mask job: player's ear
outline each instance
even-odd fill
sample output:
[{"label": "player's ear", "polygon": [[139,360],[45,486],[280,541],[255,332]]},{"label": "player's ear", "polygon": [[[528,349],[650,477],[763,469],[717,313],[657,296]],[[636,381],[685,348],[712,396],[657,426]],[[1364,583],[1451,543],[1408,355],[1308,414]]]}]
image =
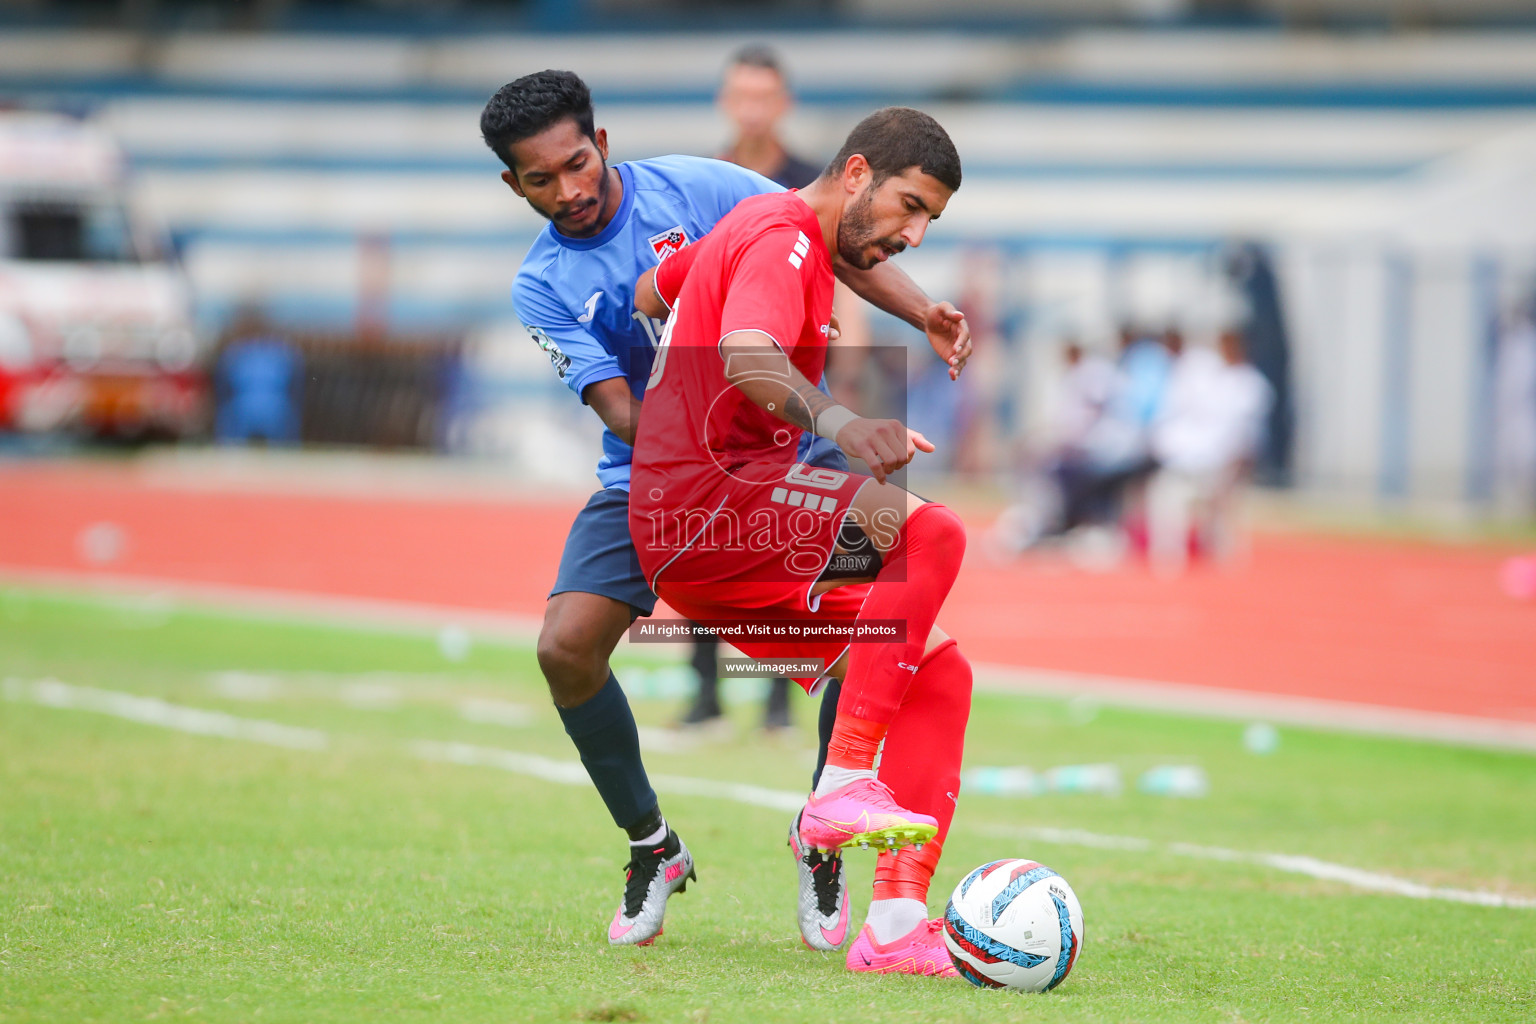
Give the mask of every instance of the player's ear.
[{"label": "player's ear", "polygon": [[844,188],[850,195],[858,193],[872,177],[871,169],[866,159],[862,154],[856,153],[850,155],[844,165],[842,177]]},{"label": "player's ear", "polygon": [[520,186],[514,173],[510,170],[503,170],[501,173],[501,178],[515,194],[522,198],[526,199],[526,195]]},{"label": "player's ear", "polygon": [[597,128],[593,137],[597,149],[602,159],[606,161],[608,157],[609,151],[606,129],[602,128]]}]

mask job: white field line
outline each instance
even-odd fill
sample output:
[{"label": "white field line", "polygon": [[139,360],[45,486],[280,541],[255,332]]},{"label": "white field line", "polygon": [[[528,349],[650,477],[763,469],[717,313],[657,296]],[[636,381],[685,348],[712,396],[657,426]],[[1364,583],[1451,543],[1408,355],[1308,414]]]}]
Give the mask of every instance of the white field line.
[{"label": "white field line", "polygon": [[[209,674],[210,689],[221,698],[250,702],[272,702],[289,695],[336,700],[357,710],[386,712],[403,710],[409,700],[433,701],[431,696],[409,690],[405,683],[440,680],[451,687],[452,679],[434,676],[413,677],[397,674],[380,673],[351,676],[335,673],[252,673],[240,671],[222,671]],[[437,701],[448,700],[460,718],[467,722],[511,728],[529,728],[539,720],[540,712],[529,705],[490,698],[448,696]],[[666,754],[679,753],[697,748],[700,738],[663,728],[637,726],[640,744],[643,751]],[[401,680],[398,684],[383,680]]]},{"label": "white field line", "polygon": [[454,706],[461,718],[469,722],[519,728],[526,727],[537,721],[538,713],[528,705],[488,698],[471,697],[459,699]]},{"label": "white field line", "polygon": [[1536,722],[1443,713],[1360,703],[1063,671],[979,663],[974,666],[977,690],[1083,700],[1106,705],[1242,721],[1257,721],[1355,733],[1382,735],[1496,749],[1536,752]]},{"label": "white field line", "polygon": [[355,709],[374,711],[401,711],[409,701],[450,702],[460,717],[469,722],[519,728],[529,726],[538,720],[538,712],[528,705],[489,698],[473,697],[438,696],[422,692],[418,684],[437,682],[451,687],[455,681],[445,676],[411,676],[389,673],[368,673],[353,675],[334,673],[255,673],[225,669],[208,675],[209,688],[217,697],[253,703],[269,703],[286,696],[296,696],[302,699],[333,699]]},{"label": "white field line", "polygon": [[1144,838],[1106,835],[1077,830],[1042,827],[983,826],[978,830],[988,835],[1024,839],[1057,844],[1142,852],[1162,852],[1199,859],[1257,865],[1327,881],[1338,882],[1355,888],[1421,899],[1433,899],[1487,906],[1536,909],[1536,898],[1511,896],[1483,891],[1429,886],[1394,876],[1327,862],[1307,856],[1243,851],[1185,843],[1158,844]]},{"label": "white field line", "polygon": [[96,712],[141,723],[193,734],[251,741],[290,748],[316,750],[326,748],[329,737],[322,731],[172,704],[159,699],[120,692],[69,685],[50,678],[31,682],[8,678],[2,682],[5,699],[15,701],[28,700],[48,707]]},{"label": "white field line", "polygon": [[[981,826],[977,830],[987,835],[1103,849],[1139,852],[1158,852],[1201,859],[1260,866],[1374,892],[1495,907],[1536,909],[1536,899],[1482,891],[1428,886],[1394,876],[1327,862],[1306,856],[1242,851],[1184,843],[1159,844],[1145,838],[1107,835],[1078,830],[1040,827]],[[72,686],[53,680],[26,682],[8,677],[0,687],[8,701],[29,701],[55,708],[96,711],[138,722],[203,735],[250,740],[303,749],[323,749],[329,740],[324,732],[186,707],[122,692]],[[581,763],[471,744],[420,740],[409,744],[412,755],[425,760],[475,767],[490,767],[559,784],[585,787],[591,784]],[[670,775],[650,775],[652,786],[663,793],[714,798],[790,813],[803,807],[805,793],[716,780]]]},{"label": "white field line", "polygon": [[0,566],[0,583],[31,587],[77,596],[82,594],[137,610],[147,605],[158,612],[168,604],[195,610],[213,610],[277,622],[339,626],[375,632],[433,635],[446,627],[462,627],[479,637],[531,643],[538,635],[540,620],[531,617],[422,603],[325,595],[274,588],[191,582],[163,578],[91,571],[41,570]]},{"label": "white field line", "polygon": [[[1536,752],[1536,722],[1422,711],[1358,703],[1007,665],[975,663],[977,689],[997,693],[1019,693],[1055,698],[1086,698],[1106,705],[1235,720],[1258,721],[1500,749]],[[209,584],[88,571],[37,570],[0,566],[0,582],[79,595],[83,592],[105,600],[162,614],[167,603],[292,623],[329,625],[390,633],[407,632],[431,635],[445,628],[464,628],[478,638],[530,644],[538,635],[540,622],[531,617],[406,602],[326,596],[276,589]],[[626,657],[657,663],[677,661],[682,645],[632,644],[625,640],[620,643]]]},{"label": "white field line", "polygon": [[[579,762],[558,760],[501,749],[454,742],[417,741],[410,745],[413,755],[423,759],[467,766],[491,767],[552,782],[586,787],[591,785],[585,769]],[[662,793],[716,798],[786,812],[796,812],[804,805],[806,794],[766,788],[748,784],[661,774],[648,774],[652,787]]]}]

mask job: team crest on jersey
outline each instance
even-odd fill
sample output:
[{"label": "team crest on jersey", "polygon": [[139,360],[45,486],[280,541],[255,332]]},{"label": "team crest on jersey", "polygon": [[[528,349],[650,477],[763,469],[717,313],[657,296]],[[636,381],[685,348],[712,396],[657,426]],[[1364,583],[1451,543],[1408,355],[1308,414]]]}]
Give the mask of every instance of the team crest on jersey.
[{"label": "team crest on jersey", "polygon": [[659,262],[686,246],[690,241],[684,228],[678,226],[648,238],[648,241],[656,255]]},{"label": "team crest on jersey", "polygon": [[525,328],[538,346],[549,355],[558,376],[563,379],[571,364],[571,360],[543,330],[526,324]]}]

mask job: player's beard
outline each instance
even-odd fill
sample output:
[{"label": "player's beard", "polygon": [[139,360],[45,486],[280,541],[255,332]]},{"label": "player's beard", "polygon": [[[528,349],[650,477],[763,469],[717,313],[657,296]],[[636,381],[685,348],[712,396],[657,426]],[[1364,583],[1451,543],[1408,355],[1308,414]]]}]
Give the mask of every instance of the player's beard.
[{"label": "player's beard", "polygon": [[[549,220],[554,223],[562,235],[573,238],[584,238],[591,237],[601,232],[607,226],[602,220],[600,212],[606,208],[611,189],[610,175],[604,159],[596,198],[587,200],[578,206],[559,211],[553,215],[540,211]],[[595,205],[599,211],[599,216],[594,219],[590,227],[578,230],[561,227],[563,218],[572,212]]]},{"label": "player's beard", "polygon": [[844,214],[839,224],[836,238],[839,257],[847,264],[861,270],[869,270],[880,260],[866,251],[873,244],[881,244],[893,254],[901,252],[905,247],[905,243],[898,239],[881,239],[874,229],[872,209],[874,186],[870,185],[865,191]]}]

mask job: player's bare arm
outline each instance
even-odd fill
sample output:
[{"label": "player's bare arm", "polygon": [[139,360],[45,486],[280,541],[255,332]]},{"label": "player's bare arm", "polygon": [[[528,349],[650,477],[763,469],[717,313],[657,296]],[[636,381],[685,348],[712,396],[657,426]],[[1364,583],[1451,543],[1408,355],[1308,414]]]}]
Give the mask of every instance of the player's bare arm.
[{"label": "player's bare arm", "polygon": [[641,403],[635,397],[625,377],[613,377],[590,384],[582,391],[582,397],[612,432],[627,445],[634,445]]},{"label": "player's bare arm", "polygon": [[933,452],[935,447],[921,434],[906,427],[899,420],[861,418],[824,393],[799,372],[765,333],[741,330],[728,336],[720,345],[721,354],[726,360],[726,378],[754,403],[785,422],[833,440],[848,456],[864,460],[877,482],[885,483],[888,475],[908,464],[918,451]]},{"label": "player's bare arm", "polygon": [[958,379],[972,351],[971,333],[965,315],[949,302],[935,302],[900,268],[889,262],[880,263],[867,270],[861,270],[837,259],[834,263],[834,271],[840,280],[862,298],[881,309],[898,317],[925,333],[935,353],[948,364],[950,379]]},{"label": "player's bare arm", "polygon": [[655,285],[656,267],[652,267],[640,275],[635,284],[634,305],[636,310],[653,319],[665,320],[670,314],[670,310],[660,296]]}]

